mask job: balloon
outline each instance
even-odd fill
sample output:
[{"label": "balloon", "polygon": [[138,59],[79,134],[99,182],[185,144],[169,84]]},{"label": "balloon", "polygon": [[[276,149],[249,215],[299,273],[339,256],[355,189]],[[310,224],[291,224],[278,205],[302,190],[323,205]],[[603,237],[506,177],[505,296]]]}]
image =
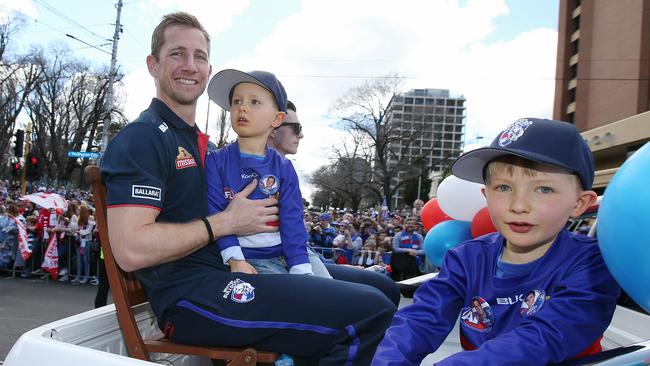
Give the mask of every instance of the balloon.
[{"label": "balloon", "polygon": [[426,232],[428,231],[437,224],[443,221],[452,220],[452,218],[448,216],[440,209],[437,198],[432,198],[423,206],[421,214],[421,220]]},{"label": "balloon", "polygon": [[471,221],[476,213],[482,208],[486,206],[486,202],[485,198],[481,192],[482,184],[466,181],[452,175],[450,175],[441,182],[437,192],[438,203],[443,212],[455,220],[466,221]]},{"label": "balloon", "polygon": [[444,255],[448,249],[452,248],[465,241],[471,239],[470,223],[468,222],[453,220],[442,222],[433,227],[427,234],[424,241],[424,248],[426,256],[429,261],[437,266],[441,266],[442,264]]},{"label": "balloon", "polygon": [[614,176],[605,191],[598,213],[597,229],[600,248],[607,267],[619,284],[633,300],[646,310],[650,312],[650,243],[650,236],[647,231],[650,226],[650,190],[647,183],[650,179],[650,143],[646,143],[623,164]]},{"label": "balloon", "polygon": [[476,237],[490,233],[496,232],[497,230],[494,225],[489,214],[488,208],[485,207],[479,210],[472,220],[471,224],[471,228],[472,238],[476,238]]}]

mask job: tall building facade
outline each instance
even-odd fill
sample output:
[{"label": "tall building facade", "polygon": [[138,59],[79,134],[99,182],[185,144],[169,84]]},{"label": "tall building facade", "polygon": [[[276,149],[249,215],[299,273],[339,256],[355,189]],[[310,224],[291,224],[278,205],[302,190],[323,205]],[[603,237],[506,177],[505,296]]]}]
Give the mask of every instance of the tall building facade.
[{"label": "tall building facade", "polygon": [[[406,157],[421,157],[425,159],[425,168],[430,172],[441,171],[447,168],[451,160],[460,155],[463,149],[463,138],[465,130],[465,104],[466,100],[463,96],[453,97],[447,89],[414,89],[402,94],[395,96],[391,103],[390,113],[387,117],[387,125],[391,131],[399,136],[412,136],[415,132],[416,136],[397,140],[390,146],[391,150],[398,152],[397,156],[388,161],[389,167],[393,167]],[[402,200],[403,194],[399,192],[393,199],[394,207],[412,204]],[[397,184],[408,177],[406,172],[400,172],[397,178]]]},{"label": "tall building facade", "polygon": [[650,0],[560,0],[555,95],[553,117],[557,119],[574,123],[582,132],[650,110]]},{"label": "tall building facade", "polygon": [[596,175],[593,187],[601,194],[613,176],[626,159],[650,139],[650,0],[560,0],[555,94],[553,118],[574,123],[590,146],[595,160]]}]

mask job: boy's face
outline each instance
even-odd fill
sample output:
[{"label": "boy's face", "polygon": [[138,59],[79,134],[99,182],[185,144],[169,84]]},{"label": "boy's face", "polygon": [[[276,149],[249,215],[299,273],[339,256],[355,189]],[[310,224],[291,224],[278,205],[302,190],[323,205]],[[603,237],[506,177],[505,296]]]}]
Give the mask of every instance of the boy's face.
[{"label": "boy's face", "polygon": [[526,263],[543,256],[567,222],[568,218],[580,215],[596,200],[596,194],[592,191],[584,191],[580,188],[577,177],[558,168],[544,166],[534,170],[507,163],[491,163],[499,165],[490,171],[486,184],[482,191],[486,198],[490,216],[497,229],[506,239],[506,247],[504,251],[504,259],[514,263]]},{"label": "boy's face", "polygon": [[252,83],[239,83],[233,90],[230,112],[231,123],[232,127],[240,138],[246,138],[263,137],[265,143],[268,136],[273,129],[281,124],[285,117],[285,112],[279,112],[274,98],[271,92],[260,86]]}]

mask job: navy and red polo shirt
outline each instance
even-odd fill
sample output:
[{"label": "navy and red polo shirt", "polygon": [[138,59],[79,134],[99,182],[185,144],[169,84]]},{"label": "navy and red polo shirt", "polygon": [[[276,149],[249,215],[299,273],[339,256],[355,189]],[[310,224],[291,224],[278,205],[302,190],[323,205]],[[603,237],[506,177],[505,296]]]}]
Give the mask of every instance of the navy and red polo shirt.
[{"label": "navy and red polo shirt", "polygon": [[[121,130],[113,139],[103,155],[100,166],[102,177],[107,188],[107,207],[132,206],[149,207],[160,211],[156,221],[182,223],[192,221],[208,214],[207,199],[204,174],[204,159],[208,142],[208,136],[200,132],[196,126],[190,126],[160,100],[154,98],[149,107],[134,121]],[[201,248],[187,257],[171,262],[139,270],[137,274],[158,318],[166,308],[180,298],[199,280],[216,268],[225,270],[219,251],[212,245]]]}]

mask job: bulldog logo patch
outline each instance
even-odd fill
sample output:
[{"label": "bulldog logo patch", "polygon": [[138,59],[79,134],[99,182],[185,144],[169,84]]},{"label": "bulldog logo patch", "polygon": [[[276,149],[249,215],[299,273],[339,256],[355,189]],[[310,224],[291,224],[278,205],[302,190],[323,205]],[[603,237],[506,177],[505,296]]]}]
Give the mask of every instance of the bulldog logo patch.
[{"label": "bulldog logo patch", "polygon": [[504,147],[511,143],[516,141],[523,135],[526,130],[533,122],[527,119],[518,119],[502,132],[499,138],[498,142],[499,146]]},{"label": "bulldog logo patch", "polygon": [[246,303],[252,301],[255,297],[255,288],[249,283],[245,282],[240,279],[236,279],[229,282],[229,283],[223,291],[223,298],[228,298],[229,296],[231,300],[238,303]]}]

